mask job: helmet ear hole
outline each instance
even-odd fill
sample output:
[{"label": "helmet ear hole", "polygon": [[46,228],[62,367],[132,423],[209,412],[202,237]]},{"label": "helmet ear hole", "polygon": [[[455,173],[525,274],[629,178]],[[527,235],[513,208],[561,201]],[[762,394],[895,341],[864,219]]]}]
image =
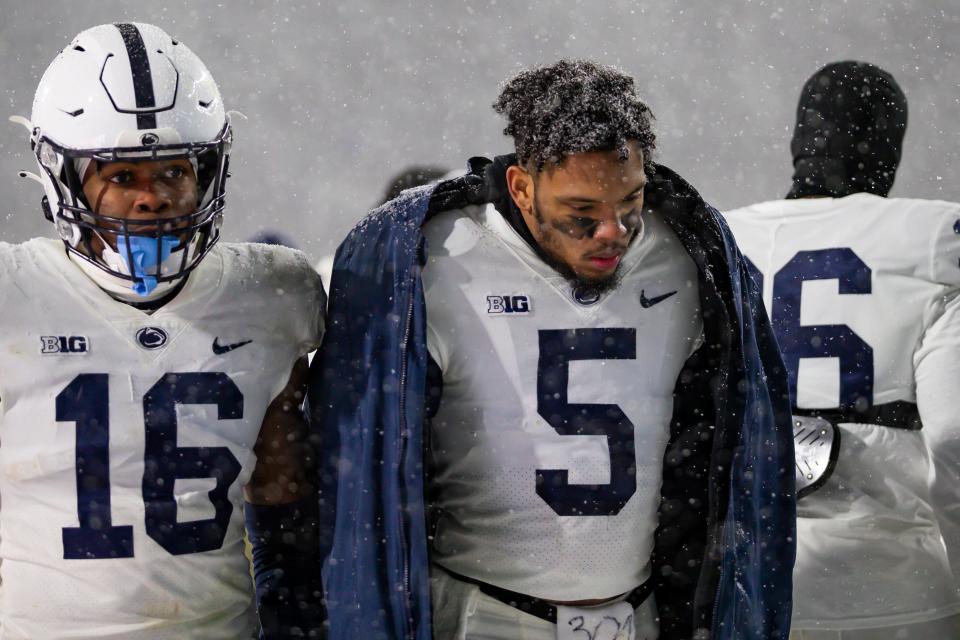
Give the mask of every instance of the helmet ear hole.
[{"label": "helmet ear hole", "polygon": [[51,210],[48,197],[44,195],[41,200],[41,205],[44,216],[48,221],[53,222],[54,218]]},{"label": "helmet ear hole", "polygon": [[218,150],[212,149],[197,154],[197,179],[198,191],[202,201],[217,177],[217,173],[220,168],[220,160]]}]

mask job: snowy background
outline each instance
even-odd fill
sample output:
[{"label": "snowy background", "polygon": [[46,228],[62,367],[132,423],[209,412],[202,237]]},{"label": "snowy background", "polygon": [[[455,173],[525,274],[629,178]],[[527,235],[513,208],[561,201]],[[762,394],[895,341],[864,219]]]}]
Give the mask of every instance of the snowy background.
[{"label": "snowy background", "polygon": [[24,129],[6,122],[7,114],[29,115],[34,89],[48,62],[82,29],[104,22],[152,21],[189,46],[206,62],[219,84],[228,108],[240,110],[250,118],[237,124],[224,235],[238,241],[266,228],[287,232],[315,259],[333,250],[351,225],[379,200],[389,178],[409,163],[433,163],[459,169],[468,156],[509,152],[511,142],[502,135],[503,122],[490,109],[501,81],[519,68],[571,55],[617,65],[633,75],[657,117],[659,160],[685,175],[713,203],[724,209],[782,196],[790,185],[791,163],[788,145],[800,86],[818,67],[830,61],[853,58],[874,62],[894,74],[908,96],[910,111],[904,157],[892,195],[960,200],[960,0],[832,0],[828,2],[679,0],[511,2],[506,0],[255,2],[105,2],[0,0],[0,215],[4,221],[0,240],[13,241],[54,233],[39,211],[40,185],[15,177],[16,169],[33,167]]}]

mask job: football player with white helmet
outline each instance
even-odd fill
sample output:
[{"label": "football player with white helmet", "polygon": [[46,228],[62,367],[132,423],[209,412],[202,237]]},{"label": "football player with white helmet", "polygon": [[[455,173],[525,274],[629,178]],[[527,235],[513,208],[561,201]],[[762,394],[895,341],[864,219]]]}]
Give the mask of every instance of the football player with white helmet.
[{"label": "football player with white helmet", "polygon": [[[15,118],[28,128],[40,175],[28,174],[44,186],[43,210],[61,239],[37,238],[18,245],[0,244],[0,603],[1,638],[249,638],[256,630],[254,591],[244,553],[244,517],[253,544],[257,595],[265,637],[286,637],[290,626],[308,626],[317,609],[305,610],[296,599],[318,593],[313,567],[316,499],[305,474],[310,461],[301,413],[306,354],[321,341],[325,298],[319,278],[301,253],[278,246],[219,243],[232,131],[217,85],[200,59],[180,42],[150,24],[106,24],[83,31],[52,61],[39,83],[30,120]],[[293,542],[283,535],[291,530],[301,536]]]},{"label": "football player with white helmet", "polygon": [[881,640],[960,637],[960,596],[955,586],[960,554],[958,519],[960,400],[960,205],[949,202],[886,197],[894,181],[907,121],[907,100],[891,74],[870,64],[849,61],[829,64],[815,73],[802,89],[792,144],[795,172],[788,198],[753,205],[725,214],[740,246],[755,268],[788,369],[795,414],[796,474],[798,490],[798,551],[794,582],[793,639]]}]

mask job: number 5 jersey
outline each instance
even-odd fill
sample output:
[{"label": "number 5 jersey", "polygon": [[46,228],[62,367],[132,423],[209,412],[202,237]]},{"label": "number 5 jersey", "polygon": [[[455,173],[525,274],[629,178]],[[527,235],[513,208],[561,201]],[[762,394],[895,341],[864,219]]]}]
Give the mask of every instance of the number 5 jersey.
[{"label": "number 5 jersey", "polygon": [[423,272],[427,313],[427,347],[442,375],[442,395],[431,427],[429,455],[437,527],[432,558],[448,570],[503,588],[544,599],[560,601],[607,598],[631,591],[650,577],[664,456],[670,433],[674,389],[683,364],[700,343],[702,327],[696,266],[672,231],[653,213],[644,213],[642,225],[622,259],[618,286],[603,294],[582,286],[576,288],[543,261],[491,204],[487,208],[445,212],[429,222],[424,231],[431,254]]},{"label": "number 5 jersey", "polygon": [[[960,492],[958,463],[934,465],[960,436],[960,206],[945,202],[886,198],[860,193],[839,199],[825,198],[771,201],[725,214],[739,245],[754,266],[789,373],[794,409],[799,414],[823,416],[821,421],[797,418],[795,431],[798,490],[798,548],[794,582],[793,629],[851,629],[908,624],[960,614],[960,602],[950,561],[960,570],[954,525]],[[936,486],[953,476],[947,510],[937,505]]]},{"label": "number 5 jersey", "polygon": [[174,299],[151,315],[109,297],[67,257],[60,240],[36,239],[20,245],[0,244],[0,617],[2,638],[236,638],[249,636],[255,625],[251,579],[243,548],[242,490],[257,463],[253,450],[267,406],[285,386],[295,361],[320,343],[324,295],[318,276],[301,253],[273,246],[221,243],[215,246]]}]

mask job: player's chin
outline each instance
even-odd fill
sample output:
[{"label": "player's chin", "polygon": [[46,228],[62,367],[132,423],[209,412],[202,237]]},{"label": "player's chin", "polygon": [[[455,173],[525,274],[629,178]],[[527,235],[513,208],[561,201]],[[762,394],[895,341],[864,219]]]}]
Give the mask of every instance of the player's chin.
[{"label": "player's chin", "polygon": [[585,285],[596,289],[602,291],[608,290],[614,287],[619,279],[617,267],[609,270],[598,271],[592,269],[576,270],[576,279],[581,285]]},{"label": "player's chin", "polygon": [[619,266],[619,262],[597,264],[597,260],[588,260],[581,263],[575,270],[579,279],[590,284],[602,284],[614,277]]}]

